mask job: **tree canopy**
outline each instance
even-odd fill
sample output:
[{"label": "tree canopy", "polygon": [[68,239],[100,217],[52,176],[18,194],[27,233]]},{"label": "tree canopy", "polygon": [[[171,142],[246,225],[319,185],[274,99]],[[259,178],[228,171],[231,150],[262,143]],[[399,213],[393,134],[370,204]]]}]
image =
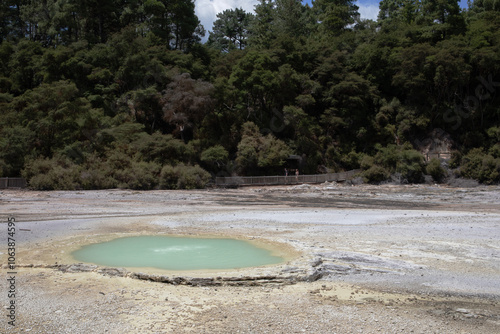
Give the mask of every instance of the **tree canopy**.
[{"label": "tree canopy", "polygon": [[[289,164],[298,162],[302,174],[361,168],[367,182],[380,182],[396,175],[403,182],[423,182],[425,174],[439,182],[446,178],[446,166],[453,168],[455,176],[472,177],[484,183],[500,183],[500,6],[497,0],[474,0],[467,9],[461,9],[457,0],[382,0],[377,21],[361,19],[355,1],[317,0],[306,6],[297,0],[260,0],[253,14],[238,8],[219,12],[206,44],[200,43],[205,30],[195,15],[193,0],[82,1],[78,0],[5,0],[0,5],[0,176],[27,176],[31,186],[40,189],[59,189],[125,187],[144,189],[204,186],[211,176],[240,174],[253,175],[281,173]],[[451,159],[444,166],[421,155],[438,133],[447,135]],[[290,163],[288,156],[299,157]]]}]

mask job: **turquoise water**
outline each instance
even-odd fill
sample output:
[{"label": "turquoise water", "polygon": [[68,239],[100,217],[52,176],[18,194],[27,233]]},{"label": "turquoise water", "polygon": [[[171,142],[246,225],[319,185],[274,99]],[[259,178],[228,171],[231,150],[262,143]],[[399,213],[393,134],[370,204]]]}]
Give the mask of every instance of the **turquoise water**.
[{"label": "turquoise water", "polygon": [[199,238],[159,236],[137,236],[120,238],[102,243],[87,245],[73,252],[72,256],[78,261],[92,263],[105,266],[120,267],[150,267],[169,270],[227,269],[260,266],[280,263],[284,261],[282,257],[273,256],[269,250],[257,247],[246,241],[231,239]]}]

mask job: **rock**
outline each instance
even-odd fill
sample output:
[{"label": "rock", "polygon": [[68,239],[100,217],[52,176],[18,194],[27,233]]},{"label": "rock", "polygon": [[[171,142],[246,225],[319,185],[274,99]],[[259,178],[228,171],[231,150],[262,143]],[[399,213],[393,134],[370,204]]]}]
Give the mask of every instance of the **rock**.
[{"label": "rock", "polygon": [[192,285],[197,286],[206,286],[221,285],[221,282],[218,282],[212,278],[193,278],[188,282]]},{"label": "rock", "polygon": [[315,258],[315,259],[311,261],[310,265],[313,267],[317,267],[323,263],[323,261],[321,257],[319,257]]},{"label": "rock", "polygon": [[126,277],[128,273],[125,269],[121,268],[101,268],[96,271],[102,275],[111,276]]},{"label": "rock", "polygon": [[330,264],[328,264],[324,266],[324,270],[325,270],[330,274],[338,274],[345,275],[350,273],[354,269],[350,266],[344,265]]},{"label": "rock", "polygon": [[314,269],[308,273],[308,274],[304,279],[304,281],[311,282],[313,282],[318,280],[324,276],[324,273],[322,269],[316,269],[316,268]]},{"label": "rock", "polygon": [[90,264],[77,263],[79,264],[64,265],[60,266],[59,269],[60,270],[64,272],[91,272],[95,270],[98,266]]},{"label": "rock", "polygon": [[282,271],[284,273],[296,273],[300,271],[301,270],[297,267],[293,266],[289,266],[285,267]]}]

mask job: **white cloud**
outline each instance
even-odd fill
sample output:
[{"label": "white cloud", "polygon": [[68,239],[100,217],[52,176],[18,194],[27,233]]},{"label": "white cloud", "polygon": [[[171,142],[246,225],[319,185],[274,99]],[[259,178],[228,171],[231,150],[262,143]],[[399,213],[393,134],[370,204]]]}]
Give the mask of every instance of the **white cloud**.
[{"label": "white cloud", "polygon": [[216,15],[224,10],[229,9],[241,8],[248,12],[254,12],[254,7],[258,4],[258,0],[195,0],[195,12],[199,19],[201,23],[204,27],[207,33],[203,41],[206,41],[208,38],[208,32],[213,28],[213,23],[216,19]]},{"label": "white cloud", "polygon": [[359,12],[362,19],[370,19],[376,21],[378,16],[379,11],[379,7],[378,3],[376,4],[367,4],[359,2],[355,3],[359,8]]},{"label": "white cloud", "polygon": [[[206,35],[203,39],[204,43],[208,38],[208,32],[212,30],[213,23],[216,19],[217,14],[227,9],[243,8],[247,12],[254,12],[254,8],[260,2],[257,0],[195,0],[195,12],[206,31]],[[376,20],[378,15],[379,9],[378,1],[375,1],[375,4],[363,3],[359,2],[355,3],[358,5],[361,18]]]}]

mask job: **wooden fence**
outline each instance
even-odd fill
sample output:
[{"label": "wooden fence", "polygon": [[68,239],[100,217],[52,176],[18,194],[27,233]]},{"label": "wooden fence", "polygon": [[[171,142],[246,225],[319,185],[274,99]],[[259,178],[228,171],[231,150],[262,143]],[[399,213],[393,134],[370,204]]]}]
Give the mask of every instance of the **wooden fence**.
[{"label": "wooden fence", "polygon": [[28,185],[27,184],[26,180],[23,178],[9,178],[5,177],[7,178],[0,178],[0,189],[15,188],[24,188]]},{"label": "wooden fence", "polygon": [[308,183],[320,183],[337,181],[340,182],[353,178],[356,174],[360,173],[360,170],[353,170],[345,172],[309,175],[302,175],[294,176],[296,175],[284,176],[255,176],[237,177],[239,176],[231,177],[216,177],[216,186],[223,187],[248,186],[283,185],[290,185]]}]

